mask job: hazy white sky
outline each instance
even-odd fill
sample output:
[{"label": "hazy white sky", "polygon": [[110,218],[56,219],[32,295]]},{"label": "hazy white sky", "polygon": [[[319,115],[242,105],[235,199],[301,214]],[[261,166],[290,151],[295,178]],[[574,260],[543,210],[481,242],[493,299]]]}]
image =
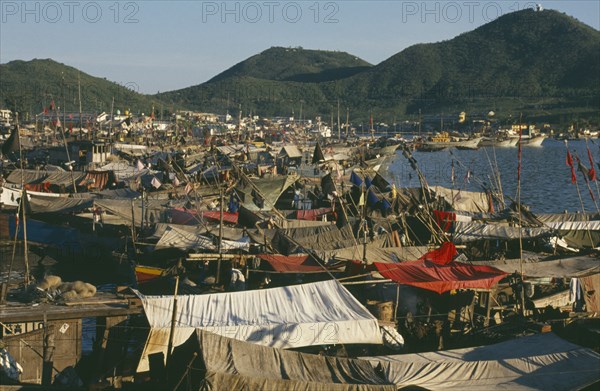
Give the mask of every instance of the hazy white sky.
[{"label": "hazy white sky", "polygon": [[[332,1],[22,1],[0,0],[0,64],[18,59],[51,58],[93,75],[138,88],[143,93],[162,92],[199,84],[239,62],[272,46],[301,46],[305,48],[347,51],[375,65],[414,43],[442,41],[473,29],[506,13],[535,6],[535,2],[513,1],[383,1],[348,0]],[[600,30],[600,2],[595,0],[541,1],[542,7],[564,12],[595,28]]]}]

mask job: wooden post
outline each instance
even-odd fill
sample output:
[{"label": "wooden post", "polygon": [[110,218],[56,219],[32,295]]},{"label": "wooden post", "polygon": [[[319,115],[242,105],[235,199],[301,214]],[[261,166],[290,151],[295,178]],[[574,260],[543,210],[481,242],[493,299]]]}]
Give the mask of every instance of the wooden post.
[{"label": "wooden post", "polygon": [[220,278],[222,263],[222,252],[223,230],[223,206],[224,194],[222,188],[220,191],[220,216],[219,233],[218,250],[219,258],[217,266],[217,273],[215,281],[217,285],[220,283]]},{"label": "wooden post", "polygon": [[367,205],[367,192],[366,183],[363,183],[363,204],[362,217],[364,226],[363,229],[363,263],[367,265],[367,242],[368,228],[368,224],[366,219]]},{"label": "wooden post", "polygon": [[53,359],[55,347],[54,342],[54,327],[52,326],[48,327],[45,322],[44,332],[43,355],[42,380],[42,386],[48,386],[52,384],[53,363]]},{"label": "wooden post", "polygon": [[488,296],[486,312],[486,317],[484,323],[484,327],[488,327],[490,322],[490,318],[492,302],[492,297],[493,293],[491,289],[489,292],[488,290]]},{"label": "wooden post", "polygon": [[[173,302],[173,307],[170,332],[167,349],[167,369],[169,367],[172,356],[173,340],[176,326],[177,310],[177,298],[179,282],[179,275],[177,275],[175,282],[175,288]],[[167,377],[168,375],[168,369],[167,370]]]}]

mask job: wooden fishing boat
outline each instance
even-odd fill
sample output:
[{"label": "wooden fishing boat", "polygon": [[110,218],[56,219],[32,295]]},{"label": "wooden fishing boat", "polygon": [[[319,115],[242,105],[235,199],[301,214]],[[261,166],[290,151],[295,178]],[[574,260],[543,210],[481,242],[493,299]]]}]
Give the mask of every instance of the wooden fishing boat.
[{"label": "wooden fishing boat", "polygon": [[449,148],[456,148],[470,150],[474,150],[479,148],[479,145],[483,137],[478,137],[470,139],[462,140],[452,139],[447,132],[442,132],[432,137],[431,140],[423,141],[417,145],[416,149],[419,151],[427,151],[425,152],[437,151]]}]

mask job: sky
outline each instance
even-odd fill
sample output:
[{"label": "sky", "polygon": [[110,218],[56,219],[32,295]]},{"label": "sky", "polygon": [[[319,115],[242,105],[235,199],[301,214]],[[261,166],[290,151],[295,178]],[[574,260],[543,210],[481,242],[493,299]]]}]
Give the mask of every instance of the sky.
[{"label": "sky", "polygon": [[[413,44],[446,40],[473,29],[504,14],[535,6],[536,2],[514,1],[380,1],[350,0],[328,1],[146,1],[14,1],[0,0],[0,62],[48,58],[77,68],[86,73],[116,82],[143,93],[154,93],[174,90],[202,83],[239,62],[274,46],[345,51],[376,65]],[[600,29],[600,2],[595,0],[539,1],[544,9],[554,9],[574,17],[596,29]]]}]

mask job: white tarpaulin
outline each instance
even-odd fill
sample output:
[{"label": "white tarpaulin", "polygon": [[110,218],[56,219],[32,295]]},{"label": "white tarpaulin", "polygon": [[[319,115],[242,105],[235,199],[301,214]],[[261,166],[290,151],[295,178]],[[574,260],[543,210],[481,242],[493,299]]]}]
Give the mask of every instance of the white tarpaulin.
[{"label": "white tarpaulin", "polygon": [[[291,348],[316,345],[339,344],[381,344],[382,341],[377,319],[336,280],[269,289],[239,292],[198,295],[178,296],[175,332],[173,346],[177,346],[185,342],[197,328],[209,331],[223,336],[276,348]],[[148,355],[159,352],[166,353],[173,309],[173,296],[145,296],[136,292],[141,299],[151,330],[137,370],[142,372],[149,370]]]},{"label": "white tarpaulin", "polygon": [[489,212],[489,199],[486,193],[461,190],[454,190],[438,186],[434,186],[429,188],[431,190],[439,196],[443,197],[453,208],[453,209],[457,211],[476,212],[474,213],[483,212]]},{"label": "white tarpaulin", "polygon": [[596,220],[592,221],[569,221],[547,222],[543,223],[549,227],[553,229],[562,231],[581,230],[589,230],[596,231],[600,230],[600,220]]},{"label": "white tarpaulin", "polygon": [[584,256],[574,256],[566,258],[542,260],[534,259],[527,259],[522,261],[518,259],[510,259],[490,261],[473,261],[472,264],[492,266],[508,273],[513,273],[516,271],[522,271],[527,278],[543,278],[552,277],[557,278],[574,277],[592,274],[600,272],[600,258],[583,255]]},{"label": "white tarpaulin", "polygon": [[454,225],[453,243],[457,244],[461,244],[479,240],[513,240],[521,238],[526,240],[552,236],[554,231],[550,228],[542,227],[541,228],[527,227],[520,228],[511,226],[504,224],[484,224],[472,222],[467,223],[456,221]]},{"label": "white tarpaulin", "polygon": [[[206,236],[170,225],[165,231],[156,245],[155,249],[176,248],[183,250],[200,249],[215,251],[218,251],[218,241],[213,243],[213,239]],[[247,237],[239,241],[223,240],[222,243],[222,248],[224,251],[237,250],[241,250],[248,251],[250,246],[249,238]]]},{"label": "white tarpaulin", "polygon": [[463,349],[415,354],[372,357],[367,359],[380,363],[387,380],[400,387],[417,386],[429,390],[480,390],[485,391],[493,389],[516,390],[577,390],[600,380],[600,355],[592,350],[572,344],[553,334],[549,333],[525,337],[487,346]]}]

